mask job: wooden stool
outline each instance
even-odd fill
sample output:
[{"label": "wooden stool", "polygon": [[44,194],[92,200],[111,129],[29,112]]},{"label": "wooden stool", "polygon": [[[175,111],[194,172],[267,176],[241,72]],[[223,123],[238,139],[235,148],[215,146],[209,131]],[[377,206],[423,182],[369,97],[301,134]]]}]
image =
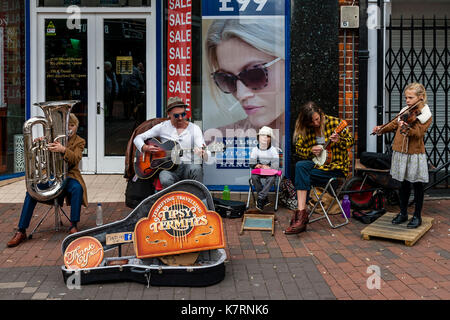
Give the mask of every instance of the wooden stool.
[{"label": "wooden stool", "polygon": [[432,222],[434,219],[430,217],[422,217],[422,224],[418,228],[412,229],[406,228],[407,222],[398,225],[392,224],[392,220],[396,214],[391,212],[386,212],[383,216],[379,218],[361,231],[364,240],[369,240],[373,237],[379,237],[387,239],[392,239],[404,241],[406,246],[413,246],[432,226]]}]

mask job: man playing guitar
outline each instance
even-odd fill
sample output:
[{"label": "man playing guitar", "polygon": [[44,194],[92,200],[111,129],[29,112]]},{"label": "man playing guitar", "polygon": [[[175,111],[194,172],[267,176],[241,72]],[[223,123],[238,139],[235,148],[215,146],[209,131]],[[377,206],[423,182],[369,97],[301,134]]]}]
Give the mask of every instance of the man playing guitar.
[{"label": "man playing guitar", "polygon": [[169,119],[158,124],[142,134],[137,135],[133,141],[137,149],[143,153],[155,153],[161,150],[159,147],[151,144],[146,144],[145,141],[151,138],[159,137],[162,143],[170,140],[178,143],[182,150],[192,150],[192,152],[183,152],[179,159],[175,161],[177,165],[174,170],[162,170],[159,174],[160,184],[165,188],[181,180],[187,179],[191,179],[203,182],[202,160],[207,161],[211,153],[204,149],[205,143],[200,127],[186,119],[186,109],[187,105],[178,97],[170,97],[167,103],[167,111]]}]

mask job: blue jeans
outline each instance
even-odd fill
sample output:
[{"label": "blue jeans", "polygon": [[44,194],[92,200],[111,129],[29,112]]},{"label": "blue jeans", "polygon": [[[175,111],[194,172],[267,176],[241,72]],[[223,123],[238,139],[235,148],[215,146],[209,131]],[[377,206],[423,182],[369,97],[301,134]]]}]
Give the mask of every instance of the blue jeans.
[{"label": "blue jeans", "polygon": [[[62,193],[57,199],[62,201],[65,196],[69,197],[71,205],[71,212],[70,219],[72,223],[76,223],[80,221],[80,217],[81,207],[83,199],[83,189],[80,183],[76,180],[72,178],[67,178],[66,184]],[[38,201],[31,197],[27,191],[18,226],[20,230],[28,228],[32,217],[33,212]]]},{"label": "blue jeans", "polygon": [[308,191],[311,189],[311,185],[318,186],[325,186],[329,179],[333,177],[345,177],[344,173],[340,170],[333,170],[327,171],[314,168],[314,162],[310,160],[301,160],[296,163],[295,174],[295,186],[296,190],[304,190]]},{"label": "blue jeans", "polygon": [[190,164],[180,163],[174,171],[163,170],[159,173],[159,177],[161,185],[166,188],[181,180],[190,179],[198,181],[203,183],[203,175],[202,166],[199,164]]}]

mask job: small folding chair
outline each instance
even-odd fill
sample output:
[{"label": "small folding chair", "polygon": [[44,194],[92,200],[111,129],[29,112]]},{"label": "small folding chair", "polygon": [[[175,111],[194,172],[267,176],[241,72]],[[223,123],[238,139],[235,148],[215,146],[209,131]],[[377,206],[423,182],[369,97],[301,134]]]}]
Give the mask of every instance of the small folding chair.
[{"label": "small folding chair", "polygon": [[[310,223],[326,218],[329,224],[333,228],[337,228],[342,226],[348,224],[349,221],[343,209],[339,200],[339,195],[342,189],[344,183],[344,178],[338,178],[334,177],[329,179],[324,188],[324,191],[319,195],[316,188],[316,185],[311,186],[311,190],[317,200],[315,204],[312,208],[309,215],[309,223]],[[333,224],[329,216],[328,211],[336,201],[341,212],[336,216],[342,216],[346,220],[339,224]],[[330,194],[333,198],[330,204],[325,209],[323,202],[322,204],[322,199],[325,193]],[[312,219],[311,218],[315,211],[318,205],[319,205],[323,214],[316,218]]]},{"label": "small folding chair", "polygon": [[276,176],[275,184],[275,200],[274,211],[277,211],[278,207],[279,192],[280,184],[282,180],[283,155],[282,150],[278,148],[279,156],[279,169],[254,169],[250,170],[249,187],[246,208],[248,211],[250,204],[250,194],[253,197],[254,205],[256,205],[256,197],[254,191],[254,186],[251,175],[255,174],[263,176]]},{"label": "small folding chair", "polygon": [[45,219],[46,219],[51,210],[54,209],[54,213],[55,225],[54,229],[55,231],[59,231],[61,225],[62,226],[63,225],[61,220],[61,216],[64,215],[70,223],[70,219],[64,211],[58,201],[58,198],[54,198],[56,199],[45,202],[40,202],[51,206],[48,210],[39,221],[27,238],[31,239],[34,233],[39,232],[37,230]]},{"label": "small folding chair", "polygon": [[[263,176],[274,176],[276,177],[275,182],[276,189],[274,210],[277,211],[278,207],[279,188],[282,178],[282,172],[281,170],[269,169],[253,169],[250,174],[255,174]],[[249,209],[250,201],[250,194],[252,195],[255,206],[256,204],[256,199],[254,189],[254,185],[251,177],[250,175],[249,182],[249,186],[248,197],[246,207],[246,209]]]}]

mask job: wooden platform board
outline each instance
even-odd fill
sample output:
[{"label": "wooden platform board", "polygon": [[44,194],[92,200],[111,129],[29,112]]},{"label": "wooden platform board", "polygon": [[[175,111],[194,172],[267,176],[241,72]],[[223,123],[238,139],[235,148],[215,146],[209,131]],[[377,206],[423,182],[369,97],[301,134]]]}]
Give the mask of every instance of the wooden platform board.
[{"label": "wooden platform board", "polygon": [[274,233],[274,219],[275,215],[273,214],[244,214],[240,233],[241,234],[246,230],[254,230],[267,231],[271,231],[273,237]]},{"label": "wooden platform board", "polygon": [[432,226],[432,222],[434,219],[430,217],[422,217],[422,225],[415,229],[409,229],[406,227],[409,221],[412,217],[412,215],[409,215],[409,220],[401,224],[396,225],[392,224],[392,220],[396,215],[398,213],[387,212],[382,216],[361,231],[364,240],[369,240],[373,237],[377,237],[404,241],[406,246],[413,246]]}]

